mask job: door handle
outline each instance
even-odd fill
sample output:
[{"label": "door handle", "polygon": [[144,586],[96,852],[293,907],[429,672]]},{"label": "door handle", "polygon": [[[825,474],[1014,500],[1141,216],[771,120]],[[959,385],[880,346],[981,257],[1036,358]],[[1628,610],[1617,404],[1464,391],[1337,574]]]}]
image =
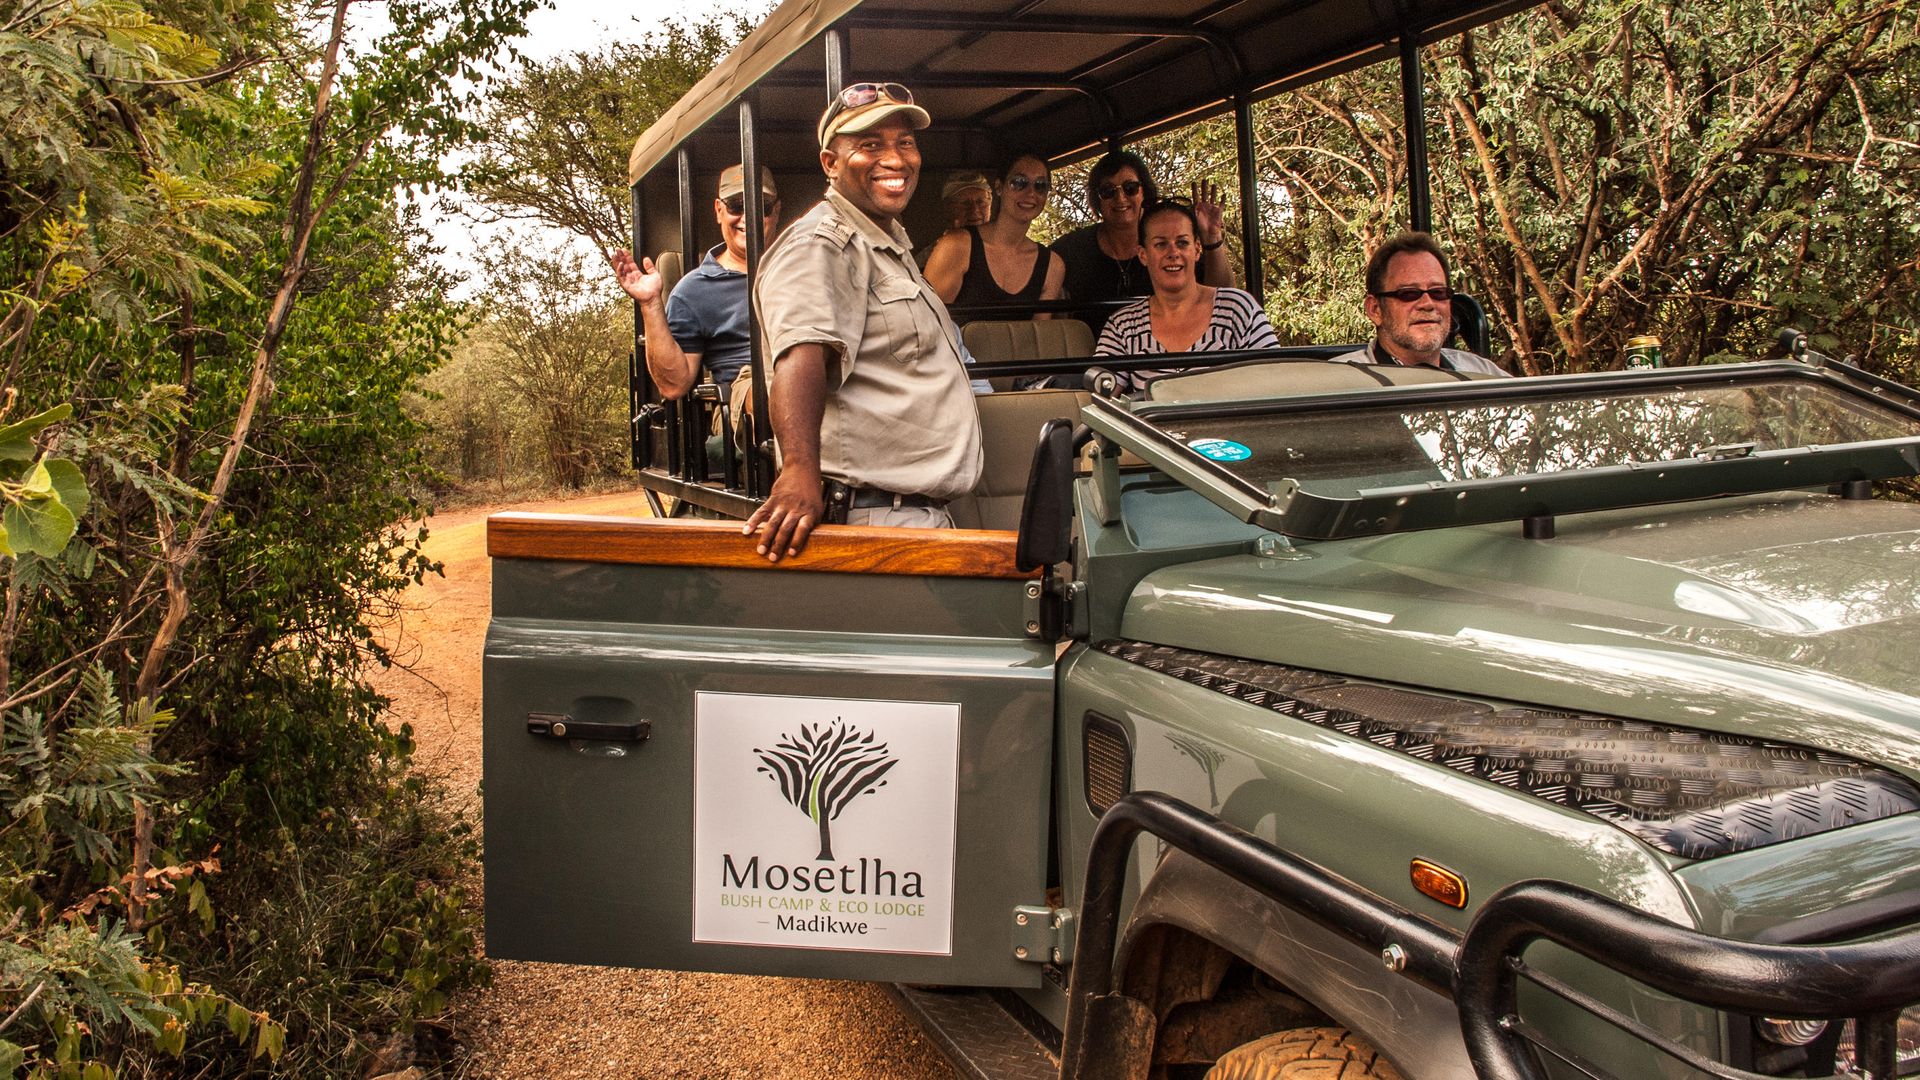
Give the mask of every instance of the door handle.
[{"label": "door handle", "polygon": [[628,742],[642,741],[650,737],[651,725],[650,720],[614,721],[592,721],[576,720],[567,713],[528,713],[526,727],[529,734],[561,739],[583,739]]}]

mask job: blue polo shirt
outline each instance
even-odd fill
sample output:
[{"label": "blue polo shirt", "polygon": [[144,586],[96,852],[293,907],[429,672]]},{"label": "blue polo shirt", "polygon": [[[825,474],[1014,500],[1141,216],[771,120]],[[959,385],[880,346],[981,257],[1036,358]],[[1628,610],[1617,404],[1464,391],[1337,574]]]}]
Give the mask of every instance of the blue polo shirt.
[{"label": "blue polo shirt", "polygon": [[716,257],[723,247],[718,245],[708,252],[699,266],[682,278],[670,293],[665,309],[670,332],[683,351],[702,355],[702,364],[724,391],[749,360],[748,308],[749,296],[747,275],[720,265]]}]

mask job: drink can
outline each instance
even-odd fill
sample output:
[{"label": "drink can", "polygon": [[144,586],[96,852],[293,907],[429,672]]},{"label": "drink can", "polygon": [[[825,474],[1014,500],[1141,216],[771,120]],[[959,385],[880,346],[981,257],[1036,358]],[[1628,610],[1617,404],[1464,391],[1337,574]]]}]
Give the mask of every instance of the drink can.
[{"label": "drink can", "polygon": [[1664,361],[1660,339],[1656,336],[1645,335],[1633,337],[1627,341],[1625,352],[1627,369],[1647,369],[1664,367]]}]

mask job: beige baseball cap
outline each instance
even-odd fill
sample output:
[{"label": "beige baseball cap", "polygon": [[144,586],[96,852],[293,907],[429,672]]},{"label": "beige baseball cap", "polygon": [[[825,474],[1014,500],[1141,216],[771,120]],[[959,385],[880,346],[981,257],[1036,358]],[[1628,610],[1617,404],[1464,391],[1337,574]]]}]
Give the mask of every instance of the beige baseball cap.
[{"label": "beige baseball cap", "polygon": [[944,184],[941,197],[943,201],[952,197],[961,192],[976,189],[991,192],[992,188],[991,182],[985,174],[977,171],[958,171],[949,174]]},{"label": "beige baseball cap", "polygon": [[819,145],[824,150],[835,135],[857,133],[869,130],[897,114],[904,115],[912,130],[921,130],[931,125],[931,116],[925,109],[915,103],[911,90],[898,83],[857,82],[848,85],[837,94],[824,112],[817,128]]},{"label": "beige baseball cap", "polygon": [[[720,177],[717,196],[721,201],[744,192],[743,167],[737,164],[724,169]],[[769,200],[776,200],[779,196],[773,175],[768,167],[760,166],[761,193]]]}]

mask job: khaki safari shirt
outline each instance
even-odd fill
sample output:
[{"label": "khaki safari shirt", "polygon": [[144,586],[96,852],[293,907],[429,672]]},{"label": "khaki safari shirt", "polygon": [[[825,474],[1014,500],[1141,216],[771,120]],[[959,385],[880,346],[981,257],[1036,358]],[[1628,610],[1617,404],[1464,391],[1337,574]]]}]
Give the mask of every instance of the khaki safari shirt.
[{"label": "khaki safari shirt", "polygon": [[885,230],[830,188],[826,200],[788,227],[759,263],[753,289],[766,356],[775,358],[772,378],[778,382],[780,357],[796,345],[818,342],[830,352],[820,449],[822,476],[854,486],[949,500],[972,491],[983,470],[982,432],[953,322],[915,263],[906,232],[895,221]]}]

